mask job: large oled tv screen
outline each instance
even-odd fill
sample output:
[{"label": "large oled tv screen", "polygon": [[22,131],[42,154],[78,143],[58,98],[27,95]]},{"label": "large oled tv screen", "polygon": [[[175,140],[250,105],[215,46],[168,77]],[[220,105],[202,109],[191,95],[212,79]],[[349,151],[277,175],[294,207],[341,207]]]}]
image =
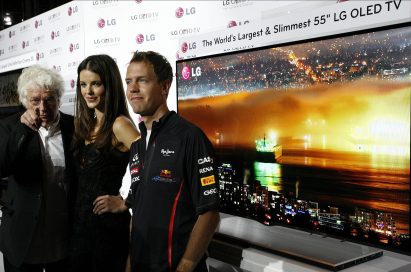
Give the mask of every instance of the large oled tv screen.
[{"label": "large oled tv screen", "polygon": [[330,37],[230,53],[177,61],[177,71],[178,113],[201,128],[215,147],[220,183],[221,211],[226,213],[254,219],[266,225],[281,224],[313,231],[318,231],[388,248],[409,251],[410,231],[410,104],[411,82],[411,28],[409,24],[394,26]]}]

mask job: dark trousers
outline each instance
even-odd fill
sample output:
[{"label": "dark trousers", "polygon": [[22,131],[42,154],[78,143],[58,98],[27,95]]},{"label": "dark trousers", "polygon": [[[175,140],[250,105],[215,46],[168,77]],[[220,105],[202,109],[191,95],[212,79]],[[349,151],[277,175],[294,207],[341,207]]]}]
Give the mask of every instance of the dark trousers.
[{"label": "dark trousers", "polygon": [[83,254],[70,257],[70,272],[124,272],[125,270],[127,255],[123,254],[117,256],[114,254],[105,254],[101,252],[97,251],[101,254],[92,254],[94,253],[87,254]]},{"label": "dark trousers", "polygon": [[9,263],[7,259],[3,256],[4,267],[4,271],[7,272],[43,272],[43,269],[45,269],[45,272],[64,272],[68,271],[68,264],[67,260],[64,260],[56,262],[44,264],[29,264],[23,263],[23,265],[19,267],[17,267]]}]

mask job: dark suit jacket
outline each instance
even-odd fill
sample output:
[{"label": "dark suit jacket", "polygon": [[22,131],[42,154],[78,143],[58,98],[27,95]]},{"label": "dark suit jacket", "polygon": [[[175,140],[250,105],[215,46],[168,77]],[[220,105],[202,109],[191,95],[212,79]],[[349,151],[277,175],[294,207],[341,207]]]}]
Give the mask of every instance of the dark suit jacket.
[{"label": "dark suit jacket", "polygon": [[[7,190],[1,200],[2,210],[2,218],[0,228],[0,249],[3,253],[10,263],[18,267],[22,264],[27,254],[37,222],[42,200],[42,187],[43,171],[41,151],[41,140],[38,134],[20,122],[20,117],[22,112],[0,120],[0,177],[7,177]],[[70,151],[70,147],[74,128],[74,122],[73,117],[60,112],[60,126],[65,154],[65,158],[67,182],[69,207],[73,207],[74,193],[76,185],[76,181],[72,155]]]}]

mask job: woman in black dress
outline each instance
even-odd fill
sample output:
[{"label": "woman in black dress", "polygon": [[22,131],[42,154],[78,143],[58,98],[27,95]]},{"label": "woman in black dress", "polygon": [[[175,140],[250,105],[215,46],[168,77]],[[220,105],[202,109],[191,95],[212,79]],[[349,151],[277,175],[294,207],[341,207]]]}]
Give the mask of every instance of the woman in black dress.
[{"label": "woman in black dress", "polygon": [[79,179],[73,218],[73,231],[70,250],[72,271],[106,272],[124,272],[128,253],[130,215],[119,192],[129,159],[129,146],[140,136],[130,117],[127,107],[125,95],[119,70],[114,60],[109,55],[94,55],[88,57],[80,63],[77,71],[78,75],[76,97],[75,132],[73,145],[75,157],[78,164]]}]

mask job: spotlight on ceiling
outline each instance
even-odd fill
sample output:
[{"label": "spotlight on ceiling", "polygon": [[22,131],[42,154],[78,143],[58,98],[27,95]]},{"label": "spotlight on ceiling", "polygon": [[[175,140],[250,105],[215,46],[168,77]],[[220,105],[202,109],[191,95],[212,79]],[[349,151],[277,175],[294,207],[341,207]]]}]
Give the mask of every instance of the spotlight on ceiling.
[{"label": "spotlight on ceiling", "polygon": [[12,21],[11,17],[6,15],[6,16],[3,17],[4,26],[5,25],[12,25]]}]

